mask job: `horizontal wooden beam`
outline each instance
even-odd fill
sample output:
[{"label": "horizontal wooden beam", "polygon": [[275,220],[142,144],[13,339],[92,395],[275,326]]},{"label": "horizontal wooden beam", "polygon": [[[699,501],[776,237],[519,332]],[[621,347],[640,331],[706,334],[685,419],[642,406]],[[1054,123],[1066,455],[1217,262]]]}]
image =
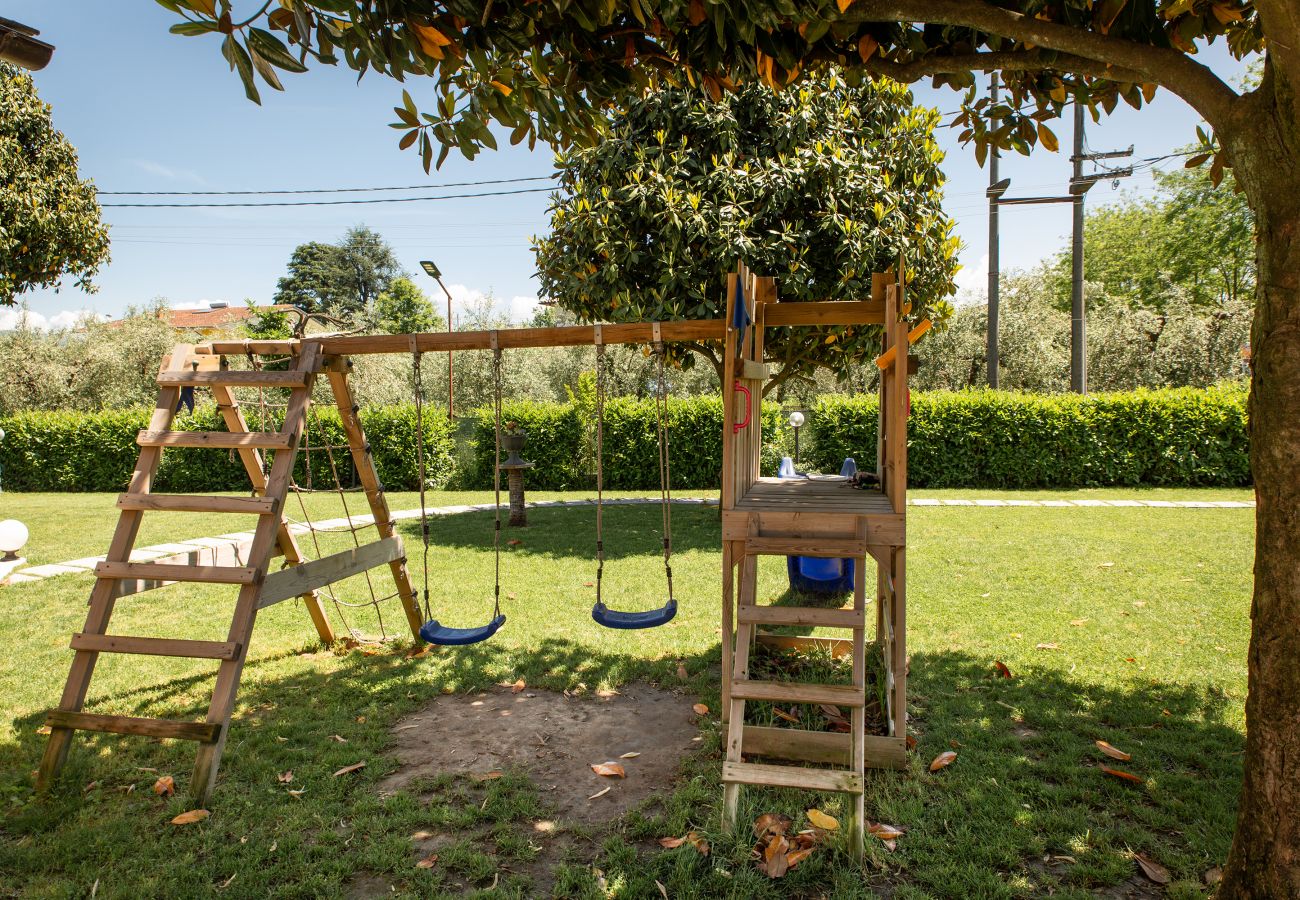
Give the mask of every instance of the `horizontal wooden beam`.
[{"label": "horizontal wooden beam", "polygon": [[388,538],[297,565],[266,576],[263,583],[258,602],[259,609],[302,595],[402,557],[404,553],[401,538],[395,535]]},{"label": "horizontal wooden beam", "polygon": [[306,386],[310,373],[302,371],[222,370],[212,371],[184,372],[163,372],[158,375],[157,382],[160,386],[204,386],[290,388]]},{"label": "horizontal wooden beam", "polygon": [[784,650],[791,650],[807,653],[825,652],[834,658],[841,658],[851,655],[853,648],[853,641],[845,638],[831,638],[798,636],[771,634],[759,630],[754,637],[758,643]]},{"label": "horizontal wooden beam", "polygon": [[124,493],[119,496],[116,505],[118,509],[148,511],[171,511],[260,515],[275,514],[279,502],[275,498],[234,496],[236,497],[181,494],[177,495],[167,494]]},{"label": "horizontal wooden beam", "polygon": [[183,658],[234,660],[238,656],[239,642],[225,642],[163,638],[75,633],[70,644],[72,650],[161,656]]},{"label": "horizontal wooden beam", "polygon": [[199,447],[221,449],[289,449],[295,439],[295,435],[273,432],[215,432],[193,431],[155,431],[143,430],[138,433],[137,442],[141,447]]},{"label": "horizontal wooden beam", "polygon": [[[777,727],[745,725],[742,746],[746,755],[831,765],[851,765],[851,737],[850,733],[817,732]],[[864,763],[867,768],[888,769],[907,769],[907,756],[905,739],[888,736],[864,735]]]},{"label": "horizontal wooden beam", "polygon": [[739,622],[748,624],[802,626],[863,629],[865,621],[865,612],[849,608],[833,609],[809,607],[771,606],[742,605],[738,608],[737,617]]},{"label": "horizontal wooden beam", "polygon": [[200,565],[170,564],[147,562],[116,562],[104,561],[97,564],[94,570],[95,577],[103,579],[123,579],[244,585],[255,583],[259,573],[256,568]]},{"label": "horizontal wooden beam", "polygon": [[47,714],[46,723],[53,728],[70,728],[82,730],[153,737],[192,740],[207,743],[215,742],[220,733],[221,725],[217,723],[196,723],[113,715],[95,714],[55,709]]},{"label": "horizontal wooden beam", "polygon": [[[195,347],[195,354],[241,355],[245,354],[280,355],[294,353],[305,343],[318,343],[324,356],[411,353],[413,338],[416,349],[422,352],[481,350],[492,348],[492,331],[473,331],[385,335],[360,335],[309,337],[291,341],[215,341]],[[875,301],[817,301],[764,304],[764,323],[766,327],[882,324],[884,319],[884,303]],[[727,322],[722,319],[697,320],[604,324],[600,326],[602,342],[607,344],[652,343],[656,325],[664,342],[722,341],[725,337]],[[595,325],[576,325],[538,328],[507,328],[496,331],[498,346],[504,349],[594,345]]]},{"label": "horizontal wooden beam", "polygon": [[731,696],[739,699],[776,702],[816,704],[829,704],[853,708],[865,706],[864,688],[859,687],[813,683],[768,681],[737,678],[732,681]]},{"label": "horizontal wooden beam", "polygon": [[727,761],[723,763],[722,782],[842,792],[858,794],[863,793],[863,778],[852,771],[823,770],[790,766],[770,765]]}]

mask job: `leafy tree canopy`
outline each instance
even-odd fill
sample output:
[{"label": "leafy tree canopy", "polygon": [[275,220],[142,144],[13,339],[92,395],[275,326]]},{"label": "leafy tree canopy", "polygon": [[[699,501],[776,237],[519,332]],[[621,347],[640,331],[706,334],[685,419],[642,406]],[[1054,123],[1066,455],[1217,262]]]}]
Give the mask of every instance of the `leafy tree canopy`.
[{"label": "leafy tree canopy", "polygon": [[445,322],[435,311],[433,305],[426,295],[409,277],[401,276],[392,280],[386,290],[379,295],[376,306],[376,316],[380,330],[392,334],[404,334],[437,331],[445,328]]},{"label": "leafy tree canopy", "polygon": [[288,275],[280,279],[274,303],[295,305],[309,312],[321,312],[341,318],[373,326],[375,322],[375,304],[380,294],[389,289],[394,279],[404,274],[392,249],[377,232],[362,224],[348,230],[342,241],[336,244],[309,242],[295,248],[288,264]]},{"label": "leafy tree canopy", "polygon": [[[667,88],[636,101],[613,121],[606,139],[592,148],[567,150],[558,156],[562,187],[551,208],[551,232],[535,245],[543,292],[584,321],[640,321],[723,316],[725,275],[742,258],[758,272],[777,274],[782,300],[811,300],[869,296],[872,271],[887,271],[904,251],[915,311],[943,320],[952,310],[943,298],[952,293],[958,243],[941,208],[941,153],[931,133],[938,115],[912,105],[910,91],[893,82],[852,86],[834,73],[783,93],[755,83],[714,101],[694,91]],[[877,329],[841,329],[831,341],[811,343],[794,329],[769,334],[768,357],[783,364],[768,388],[820,366],[840,371],[879,352]],[[721,366],[720,350],[701,345],[693,347]]]},{"label": "leafy tree canopy", "polygon": [[109,232],[102,223],[93,183],[79,178],[76,152],[66,138],[52,126],[50,107],[39,99],[30,75],[11,64],[0,62],[0,305],[13,305],[18,295],[36,288],[58,286],[66,275],[74,277],[77,287],[93,292],[92,278],[109,258]]},{"label": "leafy tree canopy", "polygon": [[[1089,213],[1085,223],[1085,280],[1098,285],[1105,299],[1162,313],[1171,301],[1185,299],[1196,307],[1235,307],[1251,303],[1255,289],[1255,239],[1254,216],[1232,177],[1215,187],[1206,171],[1181,169],[1157,174],[1157,192],[1154,196],[1103,206]],[[1063,251],[1054,262],[1053,273],[1059,308],[1069,308],[1070,261],[1068,251]]]}]

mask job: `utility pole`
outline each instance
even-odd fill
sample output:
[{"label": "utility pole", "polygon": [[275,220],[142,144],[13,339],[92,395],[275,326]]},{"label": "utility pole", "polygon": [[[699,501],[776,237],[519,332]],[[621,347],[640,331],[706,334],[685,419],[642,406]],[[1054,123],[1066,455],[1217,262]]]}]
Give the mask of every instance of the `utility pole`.
[{"label": "utility pole", "polygon": [[[447,304],[447,332],[451,333],[453,329],[452,320],[452,296],[442,280],[440,270],[432,261],[422,260],[421,265],[427,274],[434,278],[446,296]],[[447,354],[448,362],[448,420],[454,419],[453,362],[453,354],[450,350]]]},{"label": "utility pole", "polygon": [[1084,240],[1084,192],[1072,189],[1080,185],[1083,176],[1082,167],[1084,159],[1084,132],[1085,124],[1083,104],[1076,97],[1074,105],[1074,146],[1072,158],[1073,167],[1071,183],[1073,196],[1071,319],[1071,389],[1076,393],[1087,394],[1086,325],[1084,302],[1083,268]]},{"label": "utility pole", "polygon": [[[990,388],[997,389],[999,374],[999,291],[1000,283],[999,202],[995,188],[999,180],[999,152],[996,147],[991,147],[989,168],[988,275],[987,298],[987,380]],[[999,99],[999,74],[995,70],[990,77],[990,100],[995,105]]]}]

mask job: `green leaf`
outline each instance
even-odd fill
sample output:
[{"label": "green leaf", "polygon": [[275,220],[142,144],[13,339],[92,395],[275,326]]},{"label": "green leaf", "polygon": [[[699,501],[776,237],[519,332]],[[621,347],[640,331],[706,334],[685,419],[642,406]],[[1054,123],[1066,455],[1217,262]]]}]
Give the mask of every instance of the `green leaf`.
[{"label": "green leaf", "polygon": [[237,42],[233,34],[225,37],[222,47],[222,52],[233,70],[237,71],[244,87],[247,98],[260,105],[260,96],[254,83],[252,62],[244,47]]},{"label": "green leaf", "polygon": [[253,49],[271,64],[284,70],[297,73],[307,72],[307,68],[292,55],[278,37],[267,31],[256,28],[250,28],[249,35],[249,46]]}]

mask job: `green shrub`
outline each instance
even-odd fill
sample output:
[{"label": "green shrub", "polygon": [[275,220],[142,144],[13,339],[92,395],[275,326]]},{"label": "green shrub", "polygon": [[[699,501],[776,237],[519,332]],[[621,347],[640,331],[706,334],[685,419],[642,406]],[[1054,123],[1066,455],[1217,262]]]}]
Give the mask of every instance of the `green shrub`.
[{"label": "green shrub", "polygon": [[[577,409],[573,404],[561,404],[527,401],[503,402],[502,422],[517,422],[528,436],[522,457],[536,465],[525,475],[525,483],[528,488],[551,490],[568,490],[586,486],[587,480],[583,464],[588,455],[584,448],[584,427]],[[482,489],[492,488],[495,449],[493,412],[490,408],[476,410],[473,436],[474,468],[466,487]],[[507,457],[503,448],[502,461]]]},{"label": "green shrub", "polygon": [[[0,465],[4,465],[4,488],[23,491],[120,491],[126,488],[138,457],[137,432],[147,426],[152,410],[140,407],[98,412],[48,411],[20,413],[0,420],[6,436],[0,443]],[[418,487],[414,407],[362,408],[360,416],[382,483],[391,490],[410,490]],[[242,491],[250,487],[244,468],[233,451],[196,448],[166,449],[153,485],[157,491],[186,492]],[[334,465],[344,486],[354,484],[354,473],[337,409],[322,407],[309,418],[306,441],[318,448],[333,444]],[[426,470],[431,486],[442,486],[453,471],[451,432],[444,415],[425,413]],[[298,454],[294,474],[300,484],[320,489],[334,486],[329,453],[322,448]],[[173,422],[174,430],[225,431],[221,416],[214,406],[199,406],[194,413],[180,413]],[[283,413],[272,409],[265,427],[280,428]],[[253,413],[249,427],[260,428],[260,420]]]},{"label": "green shrub", "polygon": [[[986,390],[914,394],[908,429],[909,483],[915,487],[976,487],[1013,489],[1123,485],[1229,486],[1250,484],[1245,390],[1237,385],[1202,389],[1185,388],[1088,395],[1038,395]],[[811,445],[803,460],[811,469],[836,471],[845,456],[854,456],[862,468],[874,468],[877,414],[876,397],[820,397],[808,414]]]}]

